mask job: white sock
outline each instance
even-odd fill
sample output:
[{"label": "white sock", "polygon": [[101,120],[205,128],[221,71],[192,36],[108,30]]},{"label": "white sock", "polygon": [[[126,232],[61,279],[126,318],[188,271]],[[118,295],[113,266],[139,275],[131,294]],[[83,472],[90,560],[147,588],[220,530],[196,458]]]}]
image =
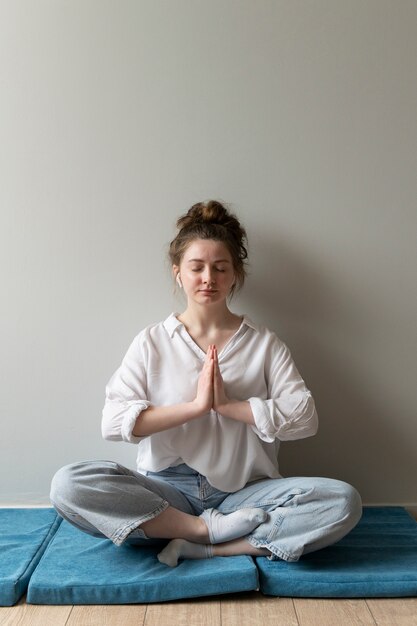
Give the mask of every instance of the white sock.
[{"label": "white sock", "polygon": [[171,567],[177,566],[179,558],[202,559],[212,557],[212,545],[193,543],[184,539],[173,539],[168,544],[157,556],[159,561]]},{"label": "white sock", "polygon": [[238,510],[228,515],[224,515],[215,509],[211,508],[204,511],[200,516],[205,522],[208,528],[210,540],[211,544],[221,543],[246,536],[253,530],[267,519],[268,513],[259,508],[246,508]]}]

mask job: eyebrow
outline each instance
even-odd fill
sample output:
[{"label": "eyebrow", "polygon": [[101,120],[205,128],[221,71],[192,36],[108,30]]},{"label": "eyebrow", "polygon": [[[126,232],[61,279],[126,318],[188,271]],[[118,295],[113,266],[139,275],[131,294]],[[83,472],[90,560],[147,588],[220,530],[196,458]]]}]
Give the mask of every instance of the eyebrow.
[{"label": "eyebrow", "polygon": [[[225,263],[229,263],[231,262],[227,259],[218,259],[214,261],[214,263],[218,263],[222,262]],[[204,262],[204,260],[202,259],[190,259],[188,262],[188,263],[193,262]]]}]

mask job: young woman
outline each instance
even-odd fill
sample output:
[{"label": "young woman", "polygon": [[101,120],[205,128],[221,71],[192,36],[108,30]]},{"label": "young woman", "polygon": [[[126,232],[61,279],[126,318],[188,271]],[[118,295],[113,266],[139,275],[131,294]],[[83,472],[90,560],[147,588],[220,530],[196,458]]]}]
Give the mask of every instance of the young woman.
[{"label": "young woman", "polygon": [[167,544],[157,556],[162,563],[175,567],[179,559],[246,554],[295,561],[302,555],[338,541],[356,525],[361,515],[361,500],[356,490],[345,482],[326,478],[280,477],[277,460],[279,442],[313,436],[317,430],[317,415],[314,402],[291,357],[288,348],[272,331],[229,309],[228,298],[244,284],[247,234],[235,216],[216,200],[195,204],[177,223],[179,231],[169,248],[174,278],[188,301],[182,314],[171,314],[162,322],[147,327],[135,337],[119,367],[107,384],[102,426],[104,439],[130,442],[138,446],[136,472],[111,461],[84,461],[60,469],[52,480],[51,501],[61,516],[87,533],[110,538],[117,546],[126,541],[140,545]]}]

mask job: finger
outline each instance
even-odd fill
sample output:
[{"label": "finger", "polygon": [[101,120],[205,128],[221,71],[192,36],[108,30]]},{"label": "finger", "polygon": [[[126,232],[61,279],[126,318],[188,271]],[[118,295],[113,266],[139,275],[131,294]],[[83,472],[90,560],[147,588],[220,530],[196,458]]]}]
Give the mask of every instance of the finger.
[{"label": "finger", "polygon": [[214,374],[216,381],[216,382],[220,382],[222,380],[218,362],[215,359],[214,361]]},{"label": "finger", "polygon": [[215,376],[215,367],[213,359],[210,359],[210,360],[207,367],[208,369],[208,378],[210,379],[210,383],[212,387],[214,382]]},{"label": "finger", "polygon": [[205,371],[205,375],[207,379],[212,379],[213,375],[214,369],[213,361],[208,361],[204,367]]},{"label": "finger", "polygon": [[212,355],[212,359],[214,364],[218,363],[217,362],[217,360],[215,346],[213,346]]},{"label": "finger", "polygon": [[206,357],[205,361],[208,362],[212,359],[212,352],[211,345],[209,345],[206,353]]},{"label": "finger", "polygon": [[217,368],[219,368],[218,355],[217,349],[218,348],[214,347],[214,359],[216,363]]}]

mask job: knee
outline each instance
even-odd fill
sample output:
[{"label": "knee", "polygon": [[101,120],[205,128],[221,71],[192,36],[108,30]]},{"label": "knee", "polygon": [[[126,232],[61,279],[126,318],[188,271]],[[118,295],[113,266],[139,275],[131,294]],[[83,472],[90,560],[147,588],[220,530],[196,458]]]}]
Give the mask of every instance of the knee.
[{"label": "knee", "polygon": [[346,528],[349,530],[353,529],[357,524],[361,518],[362,514],[362,502],[361,497],[357,490],[351,485],[345,482],[340,481],[338,484],[339,498],[339,508],[342,519]]},{"label": "knee", "polygon": [[79,504],[83,493],[91,483],[94,476],[103,471],[106,464],[111,465],[113,464],[110,462],[83,461],[67,465],[59,469],[54,476],[51,482],[50,497],[51,503],[57,508],[71,509],[73,504]]},{"label": "knee", "polygon": [[346,482],[340,480],[329,478],[321,478],[313,484],[310,495],[317,501],[321,501],[323,507],[323,511],[331,523],[339,526],[343,526],[348,533],[359,521],[362,515],[362,503],[361,498],[358,492],[353,486]]},{"label": "knee", "polygon": [[62,505],[66,508],[71,508],[72,504],[81,505],[85,500],[85,498],[89,498],[92,490],[100,490],[105,482],[114,475],[118,475],[127,471],[120,465],[111,461],[82,461],[67,465],[58,470],[52,479],[50,493],[50,499],[53,505],[57,508]]},{"label": "knee", "polygon": [[51,503],[55,506],[59,506],[67,504],[73,499],[73,495],[76,488],[76,480],[77,470],[79,463],[67,465],[58,470],[53,477],[51,482],[50,495]]}]

